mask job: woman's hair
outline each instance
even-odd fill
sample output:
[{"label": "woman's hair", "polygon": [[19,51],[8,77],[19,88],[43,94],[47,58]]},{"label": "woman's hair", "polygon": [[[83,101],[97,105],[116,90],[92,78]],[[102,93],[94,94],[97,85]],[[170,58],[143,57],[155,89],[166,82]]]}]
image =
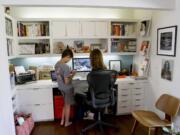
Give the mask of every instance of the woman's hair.
[{"label": "woman's hair", "polygon": [[101,51],[99,49],[95,49],[91,51],[90,56],[90,60],[93,71],[95,68],[95,70],[98,69],[106,69],[106,68],[103,62],[103,57]]},{"label": "woman's hair", "polygon": [[73,58],[73,53],[71,49],[68,48],[64,50],[62,54],[62,58],[66,57],[67,56],[71,56],[69,57]]}]

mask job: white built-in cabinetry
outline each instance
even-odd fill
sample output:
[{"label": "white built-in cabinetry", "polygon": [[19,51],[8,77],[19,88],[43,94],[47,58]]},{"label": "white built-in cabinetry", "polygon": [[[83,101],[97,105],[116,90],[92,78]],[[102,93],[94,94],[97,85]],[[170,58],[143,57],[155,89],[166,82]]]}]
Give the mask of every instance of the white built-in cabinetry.
[{"label": "white built-in cabinetry", "polygon": [[[59,53],[56,53],[52,50],[57,50],[57,45],[63,43],[66,47],[67,45],[75,49],[75,41],[82,41],[85,47],[91,49],[91,45],[95,45],[97,48],[98,44],[104,54],[127,55],[132,55],[136,54],[137,29],[138,20],[105,19],[18,19],[14,22],[18,27],[18,29],[15,25],[14,31],[17,38],[14,39],[17,43],[12,50],[16,50],[16,55],[9,58],[26,57],[51,56],[55,56]],[[76,52],[75,54],[89,55],[88,51]],[[33,52],[35,48],[39,51]],[[24,52],[27,50],[27,53],[22,53]],[[43,46],[44,50],[40,47]]]},{"label": "white built-in cabinetry", "polygon": [[123,114],[127,114],[133,112],[131,111],[142,109],[146,109],[146,94],[149,89],[149,84],[147,80],[126,80],[126,79],[123,81],[117,81],[118,88],[117,97],[117,115]]},{"label": "white built-in cabinetry", "polygon": [[[15,35],[14,37],[15,33],[14,27],[15,23],[14,25],[15,21],[14,18],[7,14],[5,14],[5,22],[6,32],[7,50],[6,50],[9,57],[11,57],[15,55],[16,48],[15,45]],[[9,73],[10,82],[11,86],[11,94],[12,104],[14,114],[16,112],[17,112],[18,107],[17,106],[17,96],[15,82],[15,76],[14,72],[10,72],[12,73]]]},{"label": "white built-in cabinetry", "polygon": [[41,121],[52,120],[54,119],[53,102],[52,86],[52,82],[50,81],[38,81],[38,82],[30,84],[28,84],[28,83],[24,85],[18,86],[17,87],[18,103],[19,112],[30,113],[32,113],[33,119],[36,121]]}]

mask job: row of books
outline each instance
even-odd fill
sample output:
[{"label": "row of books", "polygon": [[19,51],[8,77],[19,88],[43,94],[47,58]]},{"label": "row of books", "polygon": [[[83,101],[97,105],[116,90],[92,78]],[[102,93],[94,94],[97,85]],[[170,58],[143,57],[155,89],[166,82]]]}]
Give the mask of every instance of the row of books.
[{"label": "row of books", "polygon": [[112,40],[111,52],[136,52],[136,41],[135,40],[123,41],[116,40]]},{"label": "row of books", "polygon": [[134,26],[131,24],[124,24],[116,23],[112,23],[111,28],[112,32],[111,30],[111,35],[114,36],[133,36],[135,34],[134,30]]},{"label": "row of books", "polygon": [[19,21],[17,25],[18,31],[18,36],[22,37],[23,36],[29,37],[40,36],[48,36],[49,34],[49,25],[46,23],[42,23],[28,24],[24,24],[20,22]]}]

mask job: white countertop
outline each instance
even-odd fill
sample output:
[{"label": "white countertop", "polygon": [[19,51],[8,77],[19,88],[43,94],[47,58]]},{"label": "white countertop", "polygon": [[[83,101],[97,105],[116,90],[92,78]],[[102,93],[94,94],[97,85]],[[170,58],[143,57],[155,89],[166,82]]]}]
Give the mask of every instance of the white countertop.
[{"label": "white countertop", "polygon": [[[58,86],[57,82],[53,82],[50,80],[39,80],[37,81],[27,82],[27,83],[20,85],[16,85],[16,89],[18,90],[18,89],[33,88],[51,88],[58,87]],[[125,78],[119,78],[116,80],[116,84],[126,82],[130,82],[139,81],[134,79],[136,78],[131,77],[127,77]],[[82,83],[80,84],[85,83],[83,82],[87,80],[83,80],[78,79],[73,81],[73,85],[77,86],[82,81]],[[147,81],[146,79],[145,81]]]},{"label": "white countertop", "polygon": [[18,89],[21,89],[24,88],[22,89],[27,88],[40,88],[40,87],[44,88],[48,88],[57,87],[57,82],[52,82],[52,80],[37,80],[39,81],[35,81],[24,83],[26,84],[16,85],[17,90]]}]

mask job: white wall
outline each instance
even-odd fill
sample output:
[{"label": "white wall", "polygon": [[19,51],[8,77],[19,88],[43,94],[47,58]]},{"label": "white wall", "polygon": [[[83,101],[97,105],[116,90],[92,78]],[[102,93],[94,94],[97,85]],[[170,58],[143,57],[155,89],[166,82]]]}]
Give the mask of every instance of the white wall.
[{"label": "white wall", "polygon": [[1,24],[0,31],[0,59],[1,57],[0,64],[0,100],[0,134],[3,135],[15,135],[14,122],[12,106],[11,94],[10,89],[10,85],[8,69],[8,63],[6,43],[5,36],[5,26],[4,13],[4,9],[1,5],[0,7],[0,20]]},{"label": "white wall", "polygon": [[73,7],[75,8],[65,7],[13,7],[11,12],[14,17],[17,18],[132,18],[133,16],[132,10],[128,9],[122,9],[104,8],[79,8]]},{"label": "white wall", "polygon": [[47,1],[41,0],[13,0],[15,1],[9,0],[1,0],[0,2],[9,5],[26,5],[51,6],[76,6],[80,7],[84,6],[89,7],[106,7],[123,8],[130,8],[128,7],[137,8],[141,8],[158,9],[171,9],[173,8],[175,4],[175,0],[45,0]]},{"label": "white wall", "polygon": [[[151,64],[151,82],[153,87],[152,96],[156,99],[163,93],[168,93],[176,96],[180,98],[180,39],[180,33],[179,35],[180,27],[180,20],[179,16],[180,8],[180,1],[178,0],[176,0],[176,9],[173,11],[155,11],[154,10],[153,15],[152,42],[153,47],[152,45]],[[177,43],[177,47],[176,52],[177,53],[176,57],[158,56],[156,55],[157,49],[157,28],[169,26],[173,26],[171,25],[178,25]],[[162,65],[161,67],[162,59],[170,59],[174,60],[174,65],[173,80],[172,82],[161,79],[161,71]],[[176,119],[177,125],[179,125],[180,127],[180,114]]]}]

